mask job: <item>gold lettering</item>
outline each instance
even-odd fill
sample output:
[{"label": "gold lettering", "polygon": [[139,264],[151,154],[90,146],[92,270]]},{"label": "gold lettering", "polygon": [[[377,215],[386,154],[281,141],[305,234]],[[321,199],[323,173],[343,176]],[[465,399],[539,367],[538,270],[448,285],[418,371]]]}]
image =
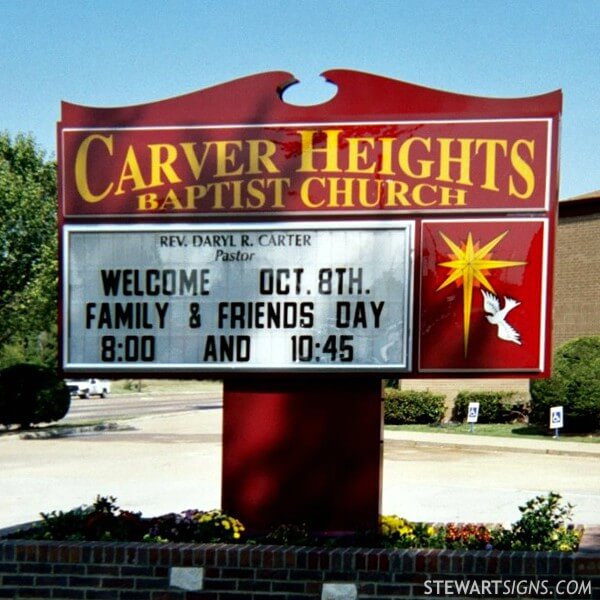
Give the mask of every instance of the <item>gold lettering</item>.
[{"label": "gold lettering", "polygon": [[[352,173],[374,173],[376,166],[375,161],[368,161],[369,149],[373,149],[375,142],[374,138],[348,138],[348,171]],[[359,145],[364,145],[360,150]]]},{"label": "gold lettering", "polygon": [[[329,195],[329,200],[328,207],[341,207],[339,206],[349,207],[353,207],[353,194],[352,185],[355,179],[351,178],[343,178],[333,177],[328,179]],[[343,203],[338,205],[338,197],[343,199]]]},{"label": "gold lettering", "polygon": [[177,158],[177,150],[172,144],[149,144],[151,163],[151,179],[148,187],[154,187],[162,185],[165,183],[162,179],[161,175],[165,176],[169,183],[179,183],[181,180],[173,168],[173,164]]},{"label": "gold lettering", "polygon": [[186,186],[186,204],[185,209],[191,210],[196,208],[196,200],[200,200],[202,198],[206,195],[206,187],[202,185],[193,185],[189,186]]},{"label": "gold lettering", "polygon": [[426,207],[431,206],[436,204],[437,200],[435,197],[430,201],[426,201],[422,196],[422,190],[431,190],[434,194],[437,193],[437,186],[423,183],[415,185],[413,189],[412,196],[414,203],[420,206]]},{"label": "gold lettering", "polygon": [[274,196],[272,204],[272,208],[285,208],[283,197],[284,186],[290,187],[291,183],[291,178],[274,178],[267,181],[266,188],[274,188]]},{"label": "gold lettering", "polygon": [[265,181],[260,179],[251,179],[248,183],[247,188],[247,192],[249,197],[247,200],[247,207],[252,208],[258,209],[264,206],[266,200],[266,196],[263,189]]},{"label": "gold lettering", "polygon": [[144,180],[141,172],[133,146],[131,144],[128,148],[127,152],[121,173],[118,186],[115,195],[120,195],[124,193],[123,184],[127,181],[131,180],[133,183],[132,190],[135,191],[149,187]]},{"label": "gold lettering", "polygon": [[156,193],[147,193],[145,194],[138,195],[138,210],[143,211],[156,210],[159,206]]},{"label": "gold lettering", "polygon": [[523,191],[517,189],[515,179],[512,174],[509,178],[509,195],[514,196],[520,199],[527,199],[531,197],[535,188],[535,175],[532,167],[519,152],[519,148],[523,146],[528,153],[530,160],[534,160],[535,150],[535,144],[534,140],[519,139],[512,146],[510,155],[511,163],[516,172],[521,178],[526,185]]},{"label": "gold lettering", "polygon": [[212,191],[214,195],[213,209],[224,209],[223,200],[223,188],[228,190],[230,186],[230,182],[224,181],[226,182],[220,182],[212,183],[207,186],[207,189]]},{"label": "gold lettering", "polygon": [[475,146],[475,152],[478,153],[482,146],[485,150],[485,180],[481,187],[492,191],[500,191],[496,181],[497,159],[497,149],[499,148],[505,157],[507,152],[507,140],[491,139],[478,139]]},{"label": "gold lettering", "polygon": [[215,177],[222,177],[240,175],[243,171],[243,165],[241,165],[235,169],[229,171],[229,167],[234,167],[236,163],[237,158],[236,154],[241,150],[243,144],[239,141],[227,140],[225,141],[218,141],[214,142],[216,149],[216,157],[217,163],[215,173]]},{"label": "gold lettering", "polygon": [[174,190],[173,189],[169,189],[161,206],[161,210],[169,209],[176,210],[182,210],[183,206]]},{"label": "gold lettering", "polygon": [[255,140],[248,140],[247,142],[249,149],[249,163],[246,173],[258,175],[262,173],[260,165],[264,168],[264,172],[273,173],[278,173],[279,170],[272,160],[272,156],[277,152],[277,146],[273,141],[264,139],[259,139]]},{"label": "gold lettering", "polygon": [[447,186],[440,186],[441,196],[440,203],[439,201],[440,206],[452,206],[452,200],[454,200],[454,206],[466,206],[466,191],[461,189],[454,189]]},{"label": "gold lettering", "polygon": [[406,195],[409,189],[407,182],[392,180],[387,181],[386,207],[403,206],[410,207],[411,204]]},{"label": "gold lettering", "polygon": [[393,175],[394,173],[392,166],[392,147],[397,138],[379,138],[381,145],[380,162],[378,172],[381,175]]},{"label": "gold lettering", "polygon": [[[474,139],[470,138],[437,138],[440,147],[439,168],[439,172],[438,181],[454,182],[466,185],[473,185],[470,176],[470,150]],[[451,163],[455,163],[459,166],[460,174],[459,178],[455,180],[450,173]],[[458,143],[460,148],[459,156],[451,156],[451,147],[454,143]]]},{"label": "gold lettering", "polygon": [[326,182],[326,178],[310,177],[303,180],[300,190],[300,196],[303,203],[309,208],[315,209],[323,206],[325,201],[323,198],[319,201],[313,201],[313,183],[324,189]]},{"label": "gold lettering", "polygon": [[[361,178],[356,180],[358,184],[358,197],[360,205],[367,208],[373,208],[379,205],[382,192],[382,188],[385,184],[385,181],[379,180],[372,181],[365,178]],[[368,185],[370,183],[376,187],[376,193],[373,201],[369,202],[369,189],[373,187]]]},{"label": "gold lettering", "polygon": [[75,162],[75,181],[78,192],[84,201],[91,203],[99,202],[108,196],[113,186],[112,182],[108,184],[102,192],[98,194],[94,194],[89,187],[88,176],[88,154],[90,145],[95,141],[101,141],[106,147],[110,156],[113,154],[113,135],[105,136],[94,134],[85,138],[79,147],[77,151]]},{"label": "gold lettering", "polygon": [[418,172],[413,169],[410,161],[413,144],[420,143],[429,153],[431,149],[431,138],[414,137],[406,140],[400,147],[398,154],[398,158],[399,166],[406,175],[416,179],[427,178],[431,176],[431,167],[434,161],[421,159],[416,161],[420,168]]},{"label": "gold lettering", "polygon": [[183,149],[188,163],[195,179],[198,181],[201,175],[212,144],[214,142],[208,142],[203,144],[204,148],[200,162],[195,152],[196,143],[185,142],[187,143],[180,143],[180,145]]},{"label": "gold lettering", "polygon": [[233,200],[231,204],[231,209],[242,209],[245,207],[242,203],[242,199],[241,188],[242,180],[234,180],[230,182],[233,194]]},{"label": "gold lettering", "polygon": [[297,170],[300,172],[314,172],[318,170],[314,165],[313,160],[314,156],[318,153],[325,154],[326,161],[325,166],[322,170],[330,172],[340,172],[341,170],[338,165],[338,150],[339,136],[342,131],[341,129],[326,129],[322,131],[326,136],[326,144],[325,148],[314,148],[314,139],[316,134],[321,133],[317,130],[299,130],[301,138],[301,167]]}]

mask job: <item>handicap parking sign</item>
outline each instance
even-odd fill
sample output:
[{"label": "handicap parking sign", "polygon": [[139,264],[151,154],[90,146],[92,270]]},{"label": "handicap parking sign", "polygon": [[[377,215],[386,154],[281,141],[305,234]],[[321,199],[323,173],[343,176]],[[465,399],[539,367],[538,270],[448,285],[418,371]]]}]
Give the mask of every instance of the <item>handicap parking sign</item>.
[{"label": "handicap parking sign", "polygon": [[556,429],[564,427],[563,420],[563,407],[561,406],[550,407],[550,428]]},{"label": "handicap parking sign", "polygon": [[468,406],[467,423],[475,423],[478,421],[478,417],[480,405],[479,402],[470,402]]}]

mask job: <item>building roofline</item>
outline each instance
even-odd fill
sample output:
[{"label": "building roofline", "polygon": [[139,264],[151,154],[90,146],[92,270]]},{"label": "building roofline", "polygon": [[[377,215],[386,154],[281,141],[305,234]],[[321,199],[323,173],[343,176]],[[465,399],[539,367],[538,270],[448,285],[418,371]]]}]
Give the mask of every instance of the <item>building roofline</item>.
[{"label": "building roofline", "polygon": [[559,202],[559,217],[570,217],[595,214],[596,213],[600,213],[600,189],[586,194],[570,198]]}]

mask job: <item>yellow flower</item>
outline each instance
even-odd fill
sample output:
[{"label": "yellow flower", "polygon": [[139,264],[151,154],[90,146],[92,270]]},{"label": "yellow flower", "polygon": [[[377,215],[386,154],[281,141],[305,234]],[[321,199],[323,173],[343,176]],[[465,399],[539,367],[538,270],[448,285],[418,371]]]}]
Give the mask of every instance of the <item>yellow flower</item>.
[{"label": "yellow flower", "polygon": [[567,543],[561,543],[559,546],[559,550],[565,552],[572,550],[571,545]]}]

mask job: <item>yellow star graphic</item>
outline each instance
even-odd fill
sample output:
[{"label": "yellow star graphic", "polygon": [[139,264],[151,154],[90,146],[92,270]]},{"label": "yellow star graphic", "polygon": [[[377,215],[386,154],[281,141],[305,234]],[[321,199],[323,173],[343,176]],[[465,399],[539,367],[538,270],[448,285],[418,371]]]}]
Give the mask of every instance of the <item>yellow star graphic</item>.
[{"label": "yellow star graphic", "polygon": [[463,309],[464,355],[467,356],[473,296],[473,288],[482,285],[491,292],[496,293],[486,276],[488,270],[526,265],[525,261],[491,260],[491,252],[509,232],[505,231],[480,249],[478,242],[474,244],[471,232],[468,233],[466,242],[462,242],[460,247],[440,231],[440,234],[452,252],[449,256],[452,260],[438,263],[438,266],[446,267],[451,269],[447,278],[435,291],[439,291],[454,282],[463,287]]}]

